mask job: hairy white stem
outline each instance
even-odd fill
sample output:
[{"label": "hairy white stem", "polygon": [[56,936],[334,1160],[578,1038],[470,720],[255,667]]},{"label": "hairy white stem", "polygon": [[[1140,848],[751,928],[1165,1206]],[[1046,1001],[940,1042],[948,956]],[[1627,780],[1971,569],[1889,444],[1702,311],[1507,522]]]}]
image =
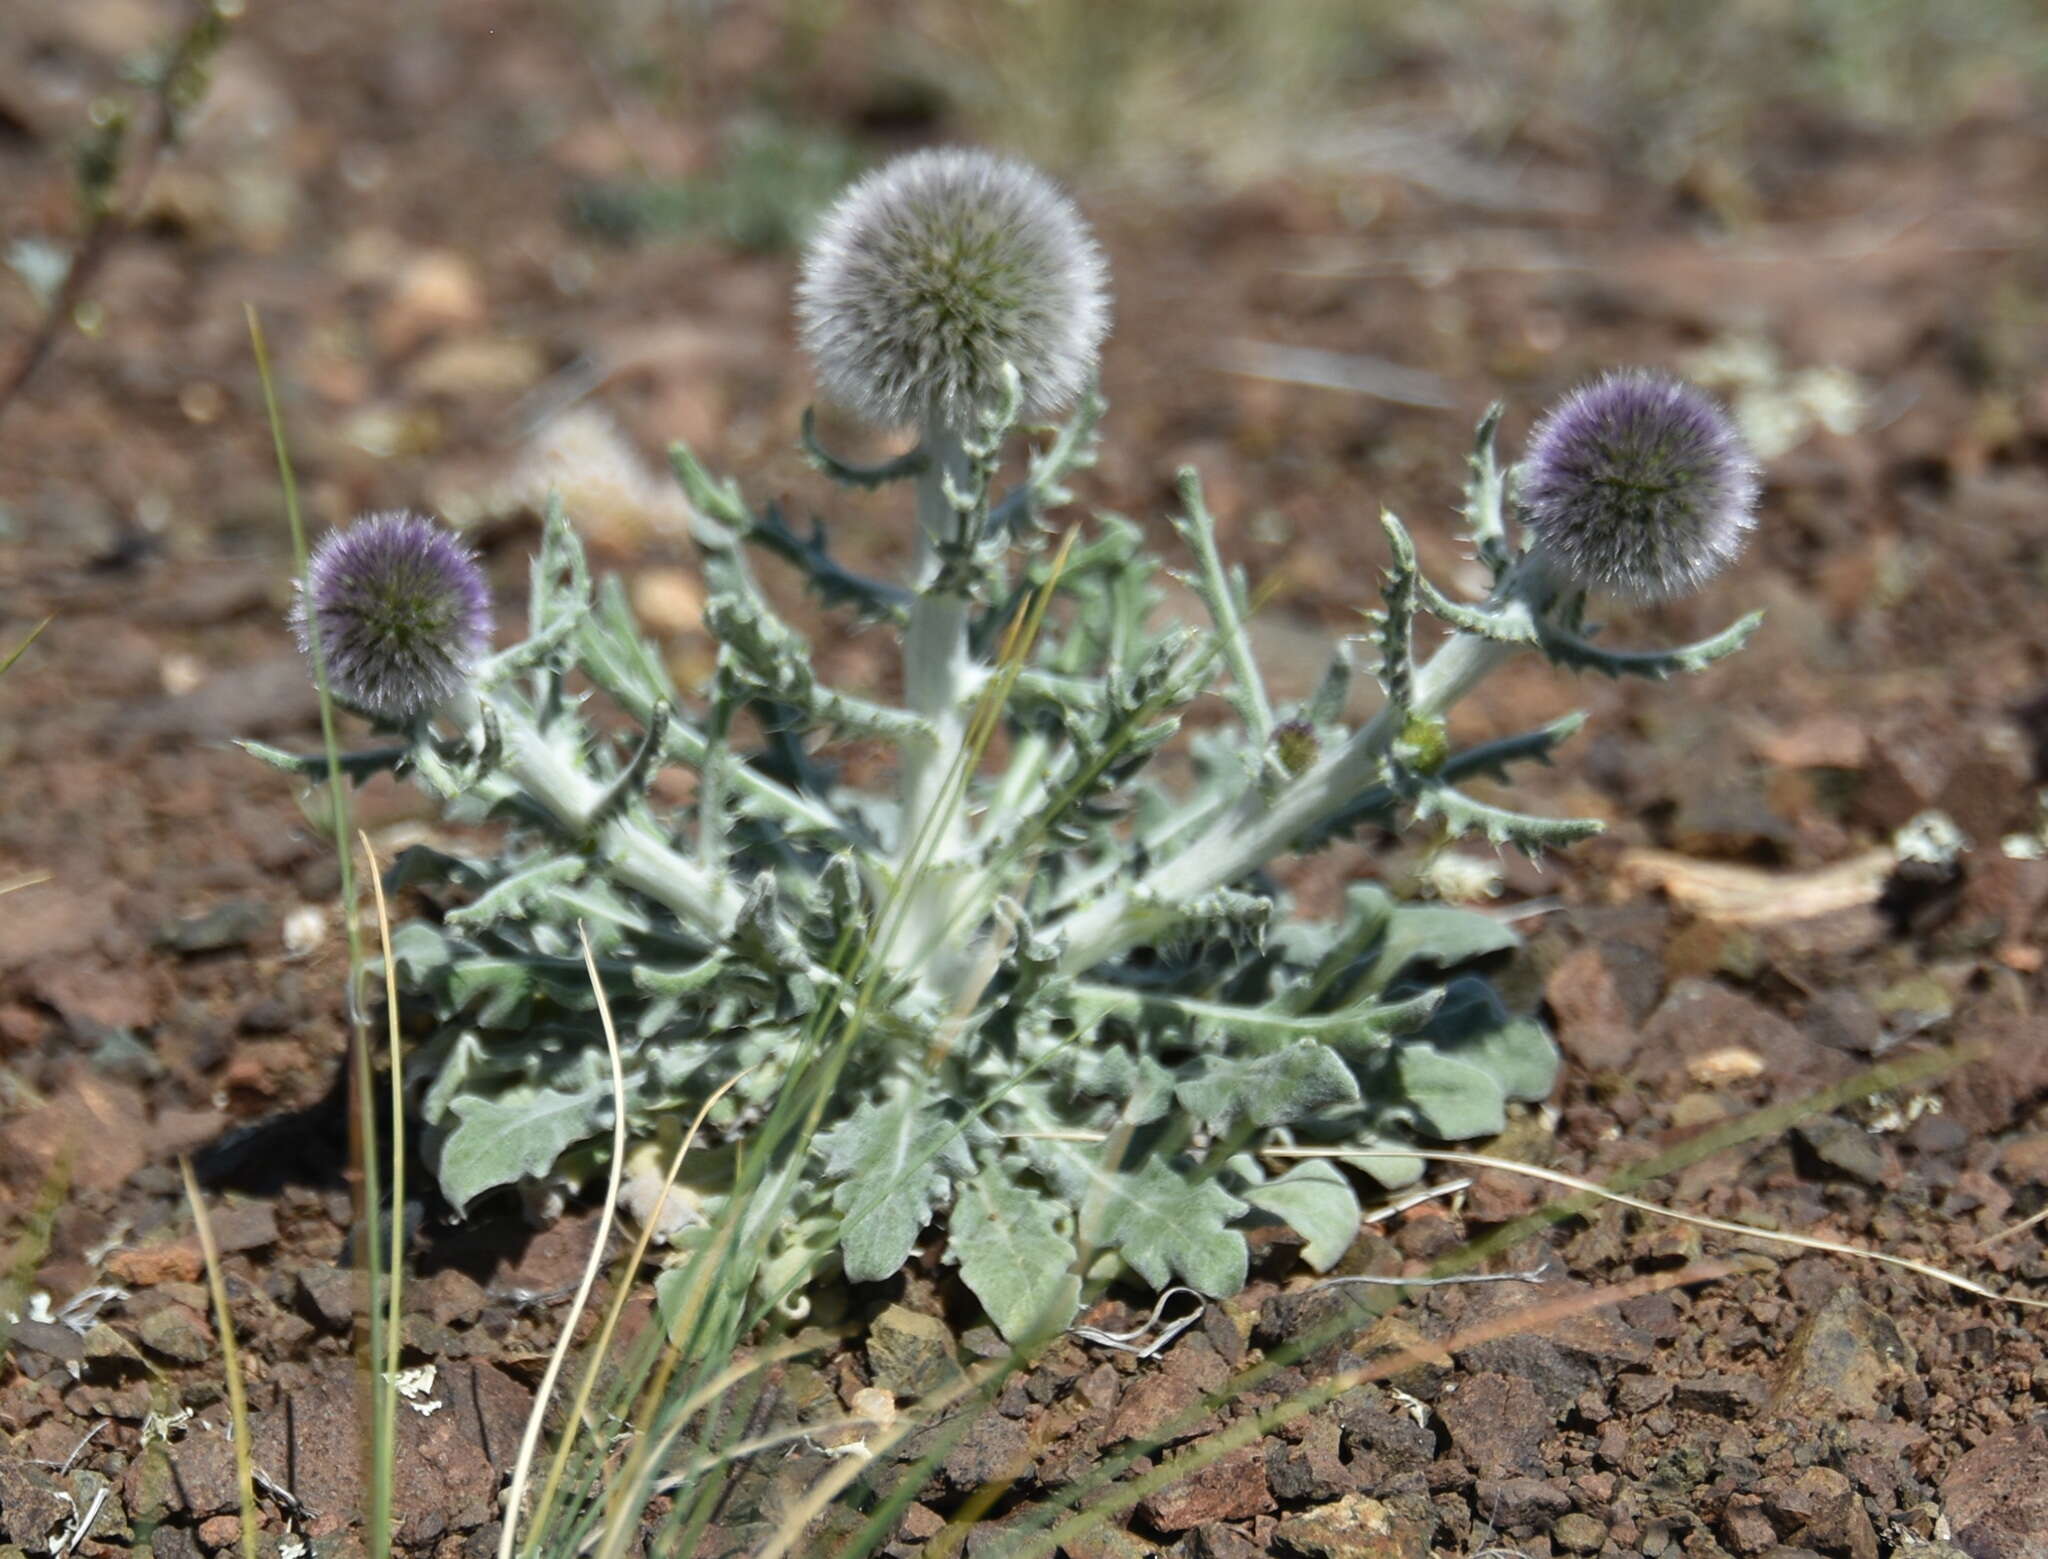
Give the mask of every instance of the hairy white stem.
[{"label": "hairy white stem", "polygon": [[[598,826],[596,844],[612,857],[620,880],[670,908],[685,925],[717,941],[731,933],[744,899],[728,877],[708,871],[671,847],[646,820],[627,811]],[[527,796],[544,808],[567,834],[588,835],[606,789],[566,756],[519,710],[500,700],[492,704],[505,767]],[[462,726],[474,746],[485,739],[481,708],[473,692],[465,692],[446,712]]]},{"label": "hairy white stem", "polygon": [[1135,890],[1113,894],[1077,912],[1064,925],[1067,944],[1062,967],[1073,972],[1085,971],[1143,942],[1169,913],[1163,909],[1237,881],[1288,849],[1294,840],[1337,812],[1380,778],[1380,764],[1400,734],[1405,718],[1438,719],[1519,647],[1462,633],[1449,639],[1416,676],[1412,705],[1405,711],[1385,707],[1344,746],[1317,763],[1269,801],[1254,792],[1217,822],[1200,839],[1153,870]]},{"label": "hairy white stem", "polygon": [[900,791],[901,813],[895,860],[902,900],[882,956],[895,967],[914,967],[939,956],[954,899],[946,874],[929,870],[960,859],[966,845],[965,790],[956,773],[968,759],[966,744],[971,704],[988,672],[970,653],[968,634],[971,603],[964,592],[943,585],[941,547],[957,541],[962,520],[945,490],[965,491],[970,480],[969,460],[957,429],[935,422],[925,427],[921,447],[927,459],[916,483],[919,546],[917,594],[904,635],[905,703],[929,722],[935,735],[929,745],[904,750]]}]

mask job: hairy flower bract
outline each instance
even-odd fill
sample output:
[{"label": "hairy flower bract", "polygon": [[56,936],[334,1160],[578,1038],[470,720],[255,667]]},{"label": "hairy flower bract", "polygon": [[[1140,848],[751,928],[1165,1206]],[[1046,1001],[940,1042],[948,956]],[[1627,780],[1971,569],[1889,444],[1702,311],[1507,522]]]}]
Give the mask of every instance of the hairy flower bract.
[{"label": "hairy flower bract", "polygon": [[389,724],[406,725],[458,693],[489,642],[490,602],[486,581],[473,552],[432,520],[418,514],[396,511],[365,516],[347,529],[330,533],[315,550],[291,616],[301,647],[310,657],[318,652],[332,693],[345,703]]},{"label": "hairy flower bract", "polygon": [[1519,493],[1526,522],[1551,569],[1573,584],[1641,600],[1667,599],[1693,592],[1737,556],[1752,525],[1758,492],[1756,463],[1730,416],[1709,396],[1671,375],[1638,369],[1613,372],[1575,391],[1550,410],[1537,425],[1519,473]]},{"label": "hairy flower bract", "polygon": [[1103,258],[1076,208],[1046,177],[1025,164],[979,152],[948,149],[907,155],[857,182],[828,214],[805,255],[797,302],[802,337],[830,397],[878,424],[899,425],[939,420],[961,428],[995,396],[1005,362],[1016,367],[1028,415],[1049,415],[1070,405],[1088,383],[1108,320]]}]

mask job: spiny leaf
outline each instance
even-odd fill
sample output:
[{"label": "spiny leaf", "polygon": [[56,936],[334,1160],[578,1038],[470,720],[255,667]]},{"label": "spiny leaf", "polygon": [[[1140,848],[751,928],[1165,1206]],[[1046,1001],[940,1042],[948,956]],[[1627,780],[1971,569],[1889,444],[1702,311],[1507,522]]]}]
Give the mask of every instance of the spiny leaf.
[{"label": "spiny leaf", "polygon": [[1611,677],[1637,676],[1660,681],[1682,672],[1697,672],[1741,649],[1761,624],[1764,612],[1752,612],[1714,636],[1676,649],[1651,651],[1607,650],[1556,623],[1545,620],[1539,623],[1540,643],[1545,653],[1557,664],[1574,669],[1595,671]]},{"label": "spiny leaf", "polygon": [[1477,833],[1496,846],[1512,845],[1533,858],[1540,857],[1543,851],[1567,846],[1603,832],[1605,824],[1595,819],[1553,819],[1518,812],[1484,803],[1447,784],[1431,783],[1418,786],[1413,804],[1418,818],[1439,818],[1451,839]]}]

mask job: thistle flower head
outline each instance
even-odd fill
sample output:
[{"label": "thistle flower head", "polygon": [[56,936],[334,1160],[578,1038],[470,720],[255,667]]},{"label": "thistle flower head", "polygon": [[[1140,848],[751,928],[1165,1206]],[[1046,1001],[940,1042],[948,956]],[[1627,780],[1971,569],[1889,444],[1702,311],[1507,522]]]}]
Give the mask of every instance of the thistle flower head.
[{"label": "thistle flower head", "polygon": [[1752,525],[1758,493],[1757,464],[1729,415],[1706,394],[1673,376],[1641,369],[1613,372],[1573,392],[1539,420],[1518,473],[1518,492],[1527,522],[1548,565],[1572,584],[1648,601],[1692,593],[1737,556]]},{"label": "thistle flower head", "polygon": [[797,296],[800,333],[829,397],[884,426],[940,419],[960,428],[996,395],[1005,361],[1020,375],[1025,414],[1045,416],[1063,409],[1086,387],[1108,320],[1103,258],[1076,208],[1048,179],[1026,164],[975,151],[946,148],[904,156],[855,183],[827,215],[805,254]]},{"label": "thistle flower head", "polygon": [[473,552],[433,520],[406,511],[367,515],[346,529],[330,533],[314,551],[290,617],[302,649],[312,656],[315,629],[329,687],[338,699],[380,720],[401,726],[441,705],[460,690],[490,641],[490,605],[487,584]]}]

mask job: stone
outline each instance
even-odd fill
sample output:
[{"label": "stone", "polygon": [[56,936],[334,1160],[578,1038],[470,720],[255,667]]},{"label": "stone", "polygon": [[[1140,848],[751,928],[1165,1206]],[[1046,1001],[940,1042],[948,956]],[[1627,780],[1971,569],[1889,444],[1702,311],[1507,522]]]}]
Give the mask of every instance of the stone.
[{"label": "stone", "polygon": [[437,1325],[447,1327],[471,1325],[481,1317],[487,1298],[486,1291],[467,1274],[456,1268],[444,1268],[406,1285],[407,1308],[426,1313]]},{"label": "stone", "polygon": [[1674,1383],[1673,1400],[1678,1407],[1730,1418],[1748,1417],[1763,1408],[1769,1397],[1769,1389],[1761,1376],[1746,1372],[1711,1375]]},{"label": "stone", "polygon": [[104,1266],[109,1276],[129,1287],[146,1288],[174,1282],[192,1283],[204,1274],[204,1257],[196,1241],[186,1239],[156,1245],[118,1250],[109,1255]]},{"label": "stone", "polygon": [[[1565,1319],[1545,1323],[1540,1332],[1533,1330],[1497,1337],[1462,1350],[1461,1359],[1474,1372],[1494,1372],[1523,1379],[1536,1388],[1552,1418],[1563,1412],[1584,1389],[1605,1383],[1625,1369],[1645,1369],[1654,1362],[1655,1352],[1647,1336],[1617,1315],[1604,1310],[1591,1309]],[[1472,1292],[1463,1320],[1465,1327],[1505,1320],[1520,1310],[1557,1303],[1561,1306],[1593,1291],[1585,1285],[1569,1281],[1551,1281],[1539,1285],[1493,1284]]]},{"label": "stone", "polygon": [[1853,1288],[1840,1287],[1800,1325],[1782,1355],[1772,1402],[1779,1412],[1789,1414],[1818,1412],[1864,1418],[1875,1417],[1884,1401],[1916,1374],[1917,1356],[1890,1318],[1863,1301]]},{"label": "stone", "polygon": [[244,948],[256,939],[269,924],[270,914],[262,903],[249,900],[230,900],[205,911],[166,922],[159,930],[158,942],[174,951],[188,956]]},{"label": "stone", "polygon": [[1516,1477],[1503,1479],[1479,1478],[1474,1489],[1475,1509],[1498,1529],[1513,1532],[1542,1528],[1571,1509],[1571,1497],[1565,1489],[1545,1479],[1533,1477]]},{"label": "stone", "polygon": [[2031,1421],[1999,1431],[1956,1461],[1940,1485],[1940,1500],[1957,1545],[1977,1559],[2048,1559],[2048,1427]]},{"label": "stone", "polygon": [[353,1327],[358,1308],[363,1298],[363,1275],[353,1268],[324,1267],[303,1268],[297,1275],[300,1306],[312,1320],[334,1333],[346,1333]]},{"label": "stone", "polygon": [[48,1540],[71,1520],[73,1510],[62,1484],[45,1469],[26,1459],[0,1455],[0,1536],[31,1551],[42,1552],[50,1546]]},{"label": "stone", "polygon": [[[496,1517],[503,1471],[514,1459],[531,1405],[531,1392],[492,1366],[464,1361],[440,1365],[425,1393],[399,1410],[393,1494],[394,1536],[407,1547],[431,1546],[447,1534],[469,1531]],[[332,1358],[271,1409],[256,1416],[252,1431],[254,1460],[282,1482],[312,1514],[304,1531],[314,1539],[345,1531],[360,1502],[359,1396],[353,1360]]]},{"label": "stone", "polygon": [[1363,1386],[1343,1394],[1334,1405],[1345,1443],[1355,1461],[1369,1456],[1388,1474],[1412,1473],[1429,1465],[1437,1453],[1435,1433],[1388,1400],[1379,1387]]},{"label": "stone", "polygon": [[133,1342],[123,1333],[105,1322],[92,1325],[83,1338],[83,1350],[86,1369],[104,1374],[117,1374],[148,1369],[146,1361]]},{"label": "stone", "polygon": [[957,1490],[965,1491],[1012,1479],[1030,1466],[1032,1459],[1031,1435],[1024,1425],[992,1410],[979,1414],[947,1455],[943,1464],[946,1477]]},{"label": "stone", "polygon": [[1641,1048],[1645,1082],[1685,1077],[1688,1066],[1696,1059],[1734,1048],[1754,1052],[1785,1086],[1837,1081],[1854,1069],[1853,1059],[1814,1041],[1781,1016],[1726,985],[1699,977],[1677,980],[1644,1026]]},{"label": "stone", "polygon": [[243,1525],[238,1514],[222,1514],[200,1522],[197,1531],[197,1537],[202,1547],[216,1552],[228,1549],[239,1543]]},{"label": "stone", "polygon": [[1284,1504],[1321,1504],[1357,1490],[1357,1480],[1341,1456],[1342,1430],[1334,1414],[1320,1413],[1305,1421],[1300,1441],[1292,1446],[1278,1440],[1267,1442],[1267,1480],[1276,1498]]},{"label": "stone", "polygon": [[[239,1495],[233,1447],[224,1435],[194,1427],[170,1447],[170,1507],[201,1519],[238,1508]],[[130,1491],[130,1504],[138,1504],[142,1490],[140,1486]]]},{"label": "stone", "polygon": [[1179,1340],[1155,1366],[1124,1386],[1109,1425],[1108,1440],[1155,1440],[1165,1446],[1215,1429],[1215,1416],[1194,1411],[1206,1395],[1225,1385],[1231,1372],[1205,1336],[1188,1335]]},{"label": "stone", "polygon": [[903,1399],[917,1398],[962,1378],[954,1336],[942,1320],[898,1305],[891,1305],[871,1322],[866,1350],[873,1383]]},{"label": "stone", "polygon": [[122,1471],[121,1502],[131,1517],[148,1525],[153,1525],[178,1506],[178,1497],[167,1445],[157,1440],[141,1450]]},{"label": "stone", "polygon": [[1228,1526],[1211,1526],[1196,1529],[1187,1536],[1177,1549],[1187,1559],[1269,1559],[1266,1547]]},{"label": "stone", "polygon": [[1794,1135],[1826,1169],[1869,1186],[1880,1187],[1897,1183],[1898,1164],[1870,1133],[1841,1116],[1830,1115],[1803,1122],[1794,1128]]},{"label": "stone", "polygon": [[1848,1553],[1852,1559],[1877,1559],[1876,1534],[1848,1478],[1834,1468],[1815,1466],[1804,1469],[1788,1480],[1763,1488],[1764,1509],[1782,1526],[1792,1527],[1791,1544],[1811,1549]]},{"label": "stone", "polygon": [[[1146,1497],[1139,1506],[1148,1520],[1162,1531],[1178,1532],[1212,1523],[1245,1520],[1277,1508],[1266,1478],[1264,1457],[1258,1445],[1243,1446],[1195,1469],[1186,1477]],[[1170,1468],[1177,1459],[1188,1459],[1200,1453],[1205,1441],[1198,1441],[1186,1451],[1168,1456],[1163,1465]]]},{"label": "stone", "polygon": [[151,1559],[203,1559],[203,1551],[199,1546],[195,1530],[188,1526],[161,1525],[152,1532],[150,1542]]},{"label": "stone", "polygon": [[403,356],[426,339],[444,331],[474,328],[486,319],[486,302],[481,278],[471,262],[453,250],[423,250],[403,262],[394,274],[390,294],[374,316],[373,328],[378,347],[389,357]]},{"label": "stone", "polygon": [[45,1102],[8,1120],[0,1139],[0,1177],[27,1184],[43,1184],[61,1163],[67,1166],[73,1185],[82,1189],[111,1192],[119,1188],[146,1163],[146,1122],[141,1093],[131,1083],[78,1070]]},{"label": "stone", "polygon": [[1437,1403],[1437,1413],[1447,1428],[1453,1445],[1475,1469],[1496,1473],[1542,1471],[1541,1442],[1555,1425],[1555,1415],[1530,1381],[1513,1375],[1485,1372],[1467,1377],[1454,1393],[1448,1392]]},{"label": "stone", "polygon": [[1273,1535],[1282,1550],[1309,1559],[1427,1559],[1434,1522],[1399,1511],[1392,1504],[1355,1493],[1333,1503],[1278,1522]]},{"label": "stone", "polygon": [[80,1334],[65,1326],[50,1322],[25,1319],[13,1323],[8,1335],[13,1349],[37,1354],[59,1363],[81,1363],[85,1356],[83,1340]]},{"label": "stone", "polygon": [[1676,1383],[1660,1375],[1632,1374],[1621,1378],[1615,1389],[1614,1400],[1618,1411],[1633,1416],[1648,1412],[1670,1400],[1674,1393]]},{"label": "stone", "polygon": [[1338,1286],[1320,1285],[1270,1295],[1262,1301],[1251,1339],[1268,1350],[1289,1343],[1311,1344],[1314,1357],[1325,1357],[1339,1347],[1356,1345],[1355,1338],[1376,1322],[1365,1287],[1353,1285]]},{"label": "stone", "polygon": [[1543,987],[1560,1050],[1591,1073],[1620,1072],[1626,1068],[1640,1044],[1641,1025],[1630,1011],[1609,961],[1601,947],[1589,945],[1573,951],[1552,970]]},{"label": "stone", "polygon": [[[1109,1522],[1103,1522],[1082,1535],[1064,1540],[1060,1549],[1071,1559],[1160,1559],[1166,1551]],[[1202,1540],[1207,1533],[1199,1529],[1191,1541]],[[1226,1547],[1215,1556],[1221,1559],[1231,1552]],[[1227,1534],[1228,1528],[1212,1529]]]},{"label": "stone", "polygon": [[276,1243],[280,1236],[274,1208],[269,1202],[230,1203],[212,1212],[211,1225],[217,1247],[223,1255],[264,1248]]},{"label": "stone", "polygon": [[1597,1553],[1608,1538],[1609,1530],[1604,1523],[1586,1513],[1573,1511],[1559,1517],[1552,1526],[1551,1538],[1556,1549],[1569,1553]]},{"label": "stone", "polygon": [[1750,1496],[1738,1496],[1730,1500],[1724,1511],[1720,1525],[1721,1536],[1731,1551],[1738,1554],[1759,1554],[1777,1543],[1776,1530],[1760,1499]]},{"label": "stone", "polygon": [[181,1304],[172,1303],[150,1313],[137,1326],[137,1338],[150,1351],[179,1363],[192,1364],[204,1363],[212,1357],[216,1344],[212,1329],[198,1313]]},{"label": "stone", "polygon": [[1408,1321],[1396,1315],[1385,1316],[1371,1324],[1354,1348],[1361,1361],[1395,1372],[1381,1377],[1385,1383],[1424,1400],[1433,1400],[1455,1364],[1452,1356]]}]

